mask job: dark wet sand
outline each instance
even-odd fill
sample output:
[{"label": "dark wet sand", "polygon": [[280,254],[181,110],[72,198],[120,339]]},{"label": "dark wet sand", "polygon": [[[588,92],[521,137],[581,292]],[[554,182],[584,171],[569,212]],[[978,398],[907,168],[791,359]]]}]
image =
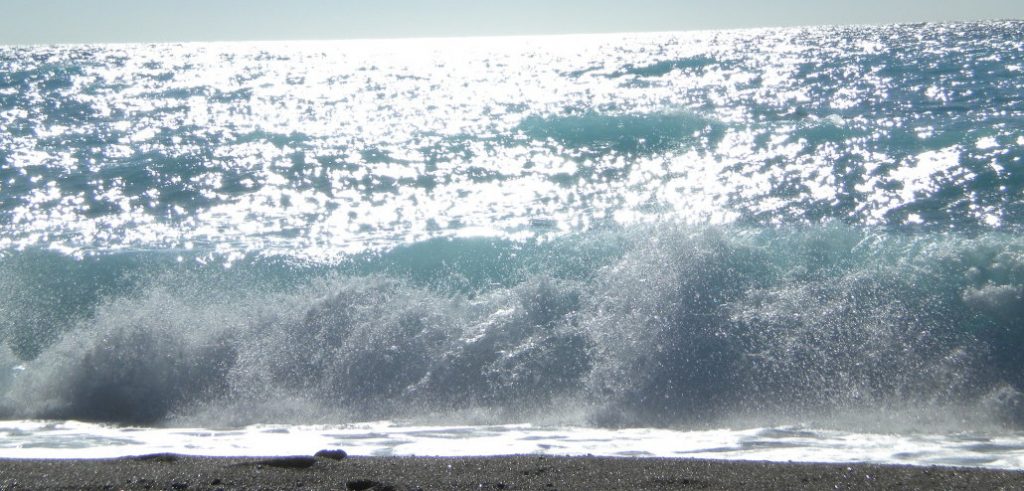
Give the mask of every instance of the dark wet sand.
[{"label": "dark wet sand", "polygon": [[863,465],[739,462],[642,458],[635,459],[583,457],[574,458],[529,456],[458,458],[351,457],[341,460],[308,457],[260,459],[248,458],[201,458],[166,455],[153,457],[104,460],[0,460],[0,490],[37,489],[190,489],[365,489],[369,490],[446,489],[484,490],[657,489],[1024,489],[1024,472],[952,468]]}]

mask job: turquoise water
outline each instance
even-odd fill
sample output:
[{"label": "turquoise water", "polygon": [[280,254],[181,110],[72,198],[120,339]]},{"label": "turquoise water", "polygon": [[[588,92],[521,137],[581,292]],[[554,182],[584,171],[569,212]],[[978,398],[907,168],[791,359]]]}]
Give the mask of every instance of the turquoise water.
[{"label": "turquoise water", "polygon": [[983,431],[1018,428],[1024,420],[1024,239],[1024,23],[993,23],[445,40],[0,47],[0,264],[0,417],[166,425],[240,426],[256,423],[340,423],[386,419],[455,423],[520,423],[701,428],[811,424],[850,431]]}]

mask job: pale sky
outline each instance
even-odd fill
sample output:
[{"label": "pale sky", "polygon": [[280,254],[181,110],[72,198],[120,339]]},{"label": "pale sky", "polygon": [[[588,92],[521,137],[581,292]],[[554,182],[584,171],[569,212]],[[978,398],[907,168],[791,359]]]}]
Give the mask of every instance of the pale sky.
[{"label": "pale sky", "polygon": [[1024,19],[1024,0],[581,0],[135,0],[0,0],[0,44],[311,39],[338,39],[394,37],[430,37],[684,30],[834,24],[877,24],[907,22],[1000,19]]}]

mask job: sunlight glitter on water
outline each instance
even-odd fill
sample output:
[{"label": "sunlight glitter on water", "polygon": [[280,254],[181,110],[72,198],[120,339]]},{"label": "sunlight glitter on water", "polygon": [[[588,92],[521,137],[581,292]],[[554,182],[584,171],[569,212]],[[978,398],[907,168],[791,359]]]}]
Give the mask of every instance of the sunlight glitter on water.
[{"label": "sunlight glitter on water", "polygon": [[[976,99],[986,90],[1016,94],[1009,66],[1019,58],[1003,40],[989,41],[989,58],[965,49],[942,50],[964,27],[935,27],[916,42],[889,27],[856,32],[832,28],[548,37],[384,41],[39,47],[29,53],[6,47],[0,54],[11,79],[0,119],[11,130],[0,137],[10,168],[2,184],[4,241],[17,249],[46,243],[76,252],[219,244],[235,253],[289,251],[325,260],[364,250],[487,229],[489,235],[550,236],[615,222],[624,225],[668,219],[690,223],[725,223],[743,219],[775,224],[826,217],[871,225],[908,223],[913,205],[944,206],[942,189],[971,187],[974,174],[919,173],[937,162],[970,167],[973,159],[994,160],[1003,180],[1014,155],[998,143],[1019,138],[1008,123],[1015,115]],[[988,227],[1006,224],[991,208],[975,207],[962,218]],[[912,51],[926,57],[922,74],[896,72],[911,42]],[[973,76],[976,65],[994,84],[988,90]],[[965,132],[959,146],[950,141],[950,128]],[[963,131],[960,117],[980,123]],[[962,117],[943,112],[964,105]]]}]

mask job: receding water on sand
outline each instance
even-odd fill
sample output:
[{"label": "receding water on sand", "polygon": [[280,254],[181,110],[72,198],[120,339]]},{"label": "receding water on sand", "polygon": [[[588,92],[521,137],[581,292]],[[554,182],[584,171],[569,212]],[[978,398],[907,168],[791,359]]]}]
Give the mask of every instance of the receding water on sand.
[{"label": "receding water on sand", "polygon": [[608,429],[575,427],[545,427],[528,424],[473,426],[419,426],[380,422],[339,425],[256,425],[235,430],[130,428],[74,422],[0,421],[0,458],[104,458],[162,453],[208,456],[310,455],[322,449],[341,448],[352,456],[439,456],[458,457],[520,454],[574,456],[692,458],[786,462],[859,463],[955,466],[969,466],[998,469],[1024,469],[1024,433],[939,435],[935,434],[875,434],[788,427],[733,430]]}]

